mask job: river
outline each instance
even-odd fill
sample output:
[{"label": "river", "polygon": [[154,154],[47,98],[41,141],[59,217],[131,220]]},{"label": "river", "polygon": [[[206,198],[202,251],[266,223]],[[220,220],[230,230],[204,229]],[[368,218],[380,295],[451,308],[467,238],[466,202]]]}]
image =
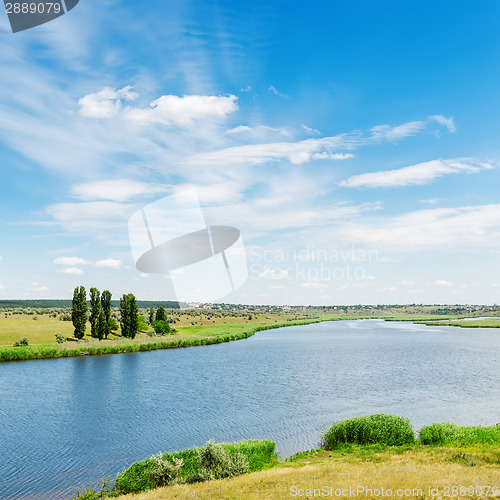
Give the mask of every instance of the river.
[{"label": "river", "polygon": [[229,442],[252,438],[276,440],[281,457],[318,446],[321,432],[339,419],[374,413],[392,413],[409,417],[416,431],[428,423],[448,421],[464,425],[491,425],[500,422],[500,330],[417,325],[406,322],[385,322],[381,320],[331,322],[263,331],[246,340],[216,345],[128,354],[5,363],[0,364],[0,499],[68,499],[82,488],[96,485],[104,474],[114,476],[133,462],[163,451],[171,451],[205,444],[210,439]]}]

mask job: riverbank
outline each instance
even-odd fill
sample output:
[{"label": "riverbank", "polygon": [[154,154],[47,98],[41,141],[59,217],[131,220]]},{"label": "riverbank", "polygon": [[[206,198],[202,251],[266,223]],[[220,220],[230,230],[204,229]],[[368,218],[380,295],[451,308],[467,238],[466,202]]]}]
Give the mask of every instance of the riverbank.
[{"label": "riverbank", "polygon": [[[263,322],[258,316],[240,323],[241,318],[230,318],[234,321],[214,321],[212,325],[207,321],[195,321],[178,327],[176,335],[156,336],[149,336],[145,331],[132,340],[114,334],[108,339],[100,341],[87,336],[83,341],[59,344],[55,343],[38,343],[33,345],[13,347],[0,345],[0,362],[33,360],[139,352],[143,352],[162,349],[171,349],[215,344],[245,339],[260,331],[291,326],[304,325],[328,321],[334,321],[368,319],[380,319],[386,321],[406,321],[429,326],[451,326],[469,328],[500,328],[500,317],[459,319],[430,317],[416,314],[390,316],[379,315],[347,316],[323,316],[306,319],[295,319],[296,316],[277,315],[267,316]],[[22,332],[46,329],[47,320],[51,323],[57,323],[69,332],[70,323],[50,321],[50,318],[43,318],[35,323],[24,320],[19,322],[25,330],[15,329],[17,335]],[[39,337],[47,338],[44,331]]]},{"label": "riverbank", "polygon": [[[223,500],[261,500],[295,498],[383,498],[382,493],[391,490],[393,498],[429,499],[446,498],[496,499],[500,498],[489,486],[500,488],[500,467],[497,447],[438,447],[434,448],[424,447],[381,449],[368,447],[348,452],[329,452],[320,450],[307,454],[296,460],[282,463],[271,469],[232,478],[188,485],[168,486],[135,495],[130,494],[119,496],[118,500],[168,500],[172,499]],[[461,487],[471,488],[472,494],[459,495]],[[403,495],[396,496],[399,489]],[[474,465],[468,462],[473,457]]]},{"label": "riverbank", "polygon": [[181,348],[222,343],[248,338],[260,331],[285,327],[304,325],[328,321],[336,321],[344,318],[332,317],[325,317],[305,320],[296,320],[277,323],[268,322],[255,325],[250,323],[245,324],[235,323],[224,325],[212,325],[188,327],[180,327],[178,334],[156,337],[140,336],[133,340],[127,339],[116,339],[108,341],[91,341],[79,342],[75,348],[67,343],[59,345],[55,344],[12,347],[0,346],[0,361],[17,361],[85,356],[152,351],[153,350]]},{"label": "riverbank", "polygon": [[[322,435],[322,449],[300,453],[282,462],[276,461],[273,454],[274,442],[247,442],[224,445],[227,450],[248,449],[247,454],[251,456],[252,448],[259,449],[257,464],[245,474],[228,474],[225,479],[198,482],[200,479],[178,481],[169,477],[169,486],[152,489],[148,485],[150,474],[156,470],[151,459],[136,463],[118,475],[115,493],[110,495],[124,500],[153,500],[177,498],[216,499],[268,499],[294,497],[378,498],[395,496],[401,498],[500,498],[500,427],[462,427],[451,424],[433,424],[420,429],[417,441],[408,419],[391,415],[378,415],[357,417],[337,423]],[[172,461],[176,455],[196,460],[199,452],[195,449],[162,456],[165,460]],[[134,494],[117,495],[117,491],[124,488]],[[98,493],[90,489],[88,499]]]}]

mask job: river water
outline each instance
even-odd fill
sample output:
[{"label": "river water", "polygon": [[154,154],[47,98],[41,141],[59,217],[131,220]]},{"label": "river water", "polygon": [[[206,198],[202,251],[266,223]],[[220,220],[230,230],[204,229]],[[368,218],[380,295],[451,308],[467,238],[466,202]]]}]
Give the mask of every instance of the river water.
[{"label": "river water", "polygon": [[385,322],[381,320],[331,322],[259,332],[249,339],[217,345],[127,354],[7,363],[0,364],[0,499],[68,499],[82,488],[96,485],[104,474],[114,476],[133,462],[163,451],[170,451],[203,445],[210,439],[229,442],[253,438],[274,440],[282,457],[318,446],[322,431],[340,419],[375,413],[392,413],[409,417],[416,431],[428,423],[448,421],[464,425],[492,425],[500,422],[500,329],[430,327],[404,322]]}]

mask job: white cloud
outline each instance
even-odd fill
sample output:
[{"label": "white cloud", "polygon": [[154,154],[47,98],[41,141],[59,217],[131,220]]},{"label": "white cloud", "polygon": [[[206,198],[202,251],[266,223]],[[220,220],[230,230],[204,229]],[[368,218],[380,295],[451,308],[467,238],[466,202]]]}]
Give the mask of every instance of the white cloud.
[{"label": "white cloud", "polygon": [[78,275],[83,275],[83,270],[79,268],[75,267],[71,267],[67,268],[64,268],[60,270],[56,271],[63,274]]},{"label": "white cloud", "polygon": [[50,290],[50,288],[45,286],[41,286],[43,287],[35,288],[34,291],[38,292],[42,292]]},{"label": "white cloud", "polygon": [[54,264],[56,265],[67,266],[78,266],[87,265],[91,263],[82,258],[76,257],[59,257],[54,260]]},{"label": "white cloud", "polygon": [[289,98],[289,96],[288,95],[283,93],[279,91],[273,86],[271,85],[268,90],[270,92],[277,96],[285,98]]},{"label": "white cloud", "polygon": [[376,126],[371,129],[373,139],[377,141],[383,140],[392,141],[397,141],[407,137],[412,136],[423,130],[425,127],[425,122],[421,121],[414,121],[412,122],[408,122],[401,125],[392,127],[386,124]]},{"label": "white cloud", "polygon": [[483,163],[473,159],[462,159],[458,159],[438,160],[434,160],[413,165],[399,169],[384,171],[373,172],[352,176],[346,180],[341,182],[339,186],[348,187],[367,187],[371,188],[386,187],[400,187],[410,185],[420,185],[429,183],[435,179],[448,174],[464,172],[467,173],[475,173],[485,169],[490,169],[494,167],[487,163]]},{"label": "white cloud", "polygon": [[120,269],[122,265],[122,261],[117,259],[108,258],[106,259],[100,260],[95,263],[95,267],[100,268],[116,269]]},{"label": "white cloud", "polygon": [[448,287],[453,286],[453,283],[447,280],[437,280],[431,284],[434,286],[443,287]]},{"label": "white cloud", "polygon": [[315,153],[331,153],[324,156],[320,155],[313,159],[343,159],[350,158],[349,154],[339,153],[332,154],[333,149],[350,149],[359,143],[359,138],[352,136],[345,136],[341,136],[311,139],[295,142],[280,142],[265,144],[252,144],[240,146],[235,146],[211,152],[192,155],[185,160],[185,164],[198,166],[213,167],[244,165],[254,166],[286,159],[295,164],[300,164],[310,161]]},{"label": "white cloud", "polygon": [[306,282],[301,285],[301,287],[307,288],[320,289],[327,289],[328,287],[328,285],[324,283],[316,282],[312,281],[314,282]]},{"label": "white cloud", "polygon": [[80,114],[85,117],[92,118],[111,118],[117,115],[122,108],[122,102],[136,99],[139,95],[132,91],[132,86],[128,86],[121,89],[116,90],[109,87],[104,88],[98,92],[87,95],[78,100],[80,107]]},{"label": "white cloud", "polygon": [[288,137],[292,135],[290,130],[284,127],[278,128],[268,126],[264,125],[260,125],[252,127],[244,125],[240,125],[226,131],[225,133],[231,136],[246,137],[256,139],[266,139],[283,136]]},{"label": "white cloud", "polygon": [[229,147],[212,151],[198,153],[187,157],[180,163],[187,166],[206,167],[215,167],[220,168],[228,166],[233,167],[239,165],[255,166],[275,162],[282,160],[287,160],[294,164],[302,164],[312,160],[332,159],[337,160],[352,158],[350,151],[375,142],[399,140],[422,131],[427,127],[429,122],[413,121],[393,127],[385,124],[371,128],[371,134],[367,136],[359,132],[347,133],[336,136],[320,138],[312,138],[295,142],[279,142],[255,144],[249,144]]},{"label": "white cloud", "polygon": [[4,290],[5,288],[5,286],[1,284],[0,285],[0,290]]},{"label": "white cloud", "polygon": [[269,280],[278,280],[289,279],[288,270],[276,269],[266,268],[263,272],[259,274],[258,278],[261,278]]},{"label": "white cloud", "polygon": [[0,256],[0,262],[4,259],[2,258],[4,257]]},{"label": "white cloud", "polygon": [[404,280],[400,282],[401,285],[405,285],[405,286],[409,285],[413,285],[415,282],[412,280]]},{"label": "white cloud", "polygon": [[429,119],[436,121],[439,125],[446,127],[449,133],[453,133],[456,131],[456,127],[453,118],[448,118],[442,115],[431,115],[433,116],[429,116]]},{"label": "white cloud", "polygon": [[434,199],[430,199],[424,200],[426,199],[420,200],[419,201],[420,203],[424,203],[432,205],[436,205],[440,200],[441,202],[441,198],[432,198]]},{"label": "white cloud", "polygon": [[160,193],[165,193],[169,191],[169,187],[165,185],[142,182],[126,179],[118,179],[114,180],[107,180],[92,182],[76,185],[71,188],[71,194],[79,199],[92,201],[99,200],[125,201],[135,196]]},{"label": "white cloud", "polygon": [[107,201],[97,201],[93,202],[69,203],[61,203],[48,206],[46,209],[47,214],[57,223],[61,225],[68,231],[90,232],[106,230],[109,234],[111,228],[123,231],[127,231],[126,226],[128,219],[137,208],[136,205]]},{"label": "white cloud", "polygon": [[148,108],[133,108],[129,107],[124,110],[124,118],[140,124],[160,123],[166,125],[184,127],[188,127],[201,120],[214,119],[224,119],[230,114],[238,110],[237,97],[233,95],[225,96],[216,96],[188,95],[181,97],[173,95],[165,95],[152,102]]},{"label": "white cloud", "polygon": [[311,128],[304,124],[301,124],[300,127],[306,132],[310,134],[320,134],[320,131],[316,129]]},{"label": "white cloud", "polygon": [[489,204],[491,205],[470,206],[451,208],[441,208],[420,210],[397,216],[387,221],[372,221],[364,224],[346,223],[338,229],[343,239],[351,242],[356,241],[372,244],[386,245],[392,248],[418,248],[426,246],[435,248],[439,245],[458,243],[465,244],[483,244],[489,241],[496,245],[500,239],[500,204]]}]

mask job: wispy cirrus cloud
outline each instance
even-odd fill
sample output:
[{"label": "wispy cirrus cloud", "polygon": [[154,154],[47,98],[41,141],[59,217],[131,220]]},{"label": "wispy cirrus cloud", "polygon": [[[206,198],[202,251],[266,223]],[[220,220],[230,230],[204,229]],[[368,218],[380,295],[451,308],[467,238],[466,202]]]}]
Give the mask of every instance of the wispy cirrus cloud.
[{"label": "wispy cirrus cloud", "polygon": [[426,123],[422,121],[412,121],[397,126],[383,125],[378,125],[370,129],[373,140],[378,141],[397,141],[416,134],[424,129],[426,125]]},{"label": "wispy cirrus cloud", "polygon": [[447,128],[448,132],[451,133],[455,133],[456,131],[456,126],[453,118],[449,118],[442,115],[432,115],[428,118],[435,121],[439,124]]},{"label": "wispy cirrus cloud", "polygon": [[297,141],[239,145],[208,152],[203,152],[192,155],[182,160],[185,165],[197,165],[207,167],[233,165],[240,165],[255,166],[285,160],[297,165],[311,161],[327,159],[336,160],[348,159],[353,157],[353,151],[363,146],[383,142],[394,142],[427,130],[431,125],[436,123],[434,119],[424,121],[414,121],[395,126],[381,125],[371,128],[368,134],[357,131],[330,137],[313,138]]},{"label": "wispy cirrus cloud", "polygon": [[500,241],[500,204],[489,204],[487,205],[467,206],[452,208],[442,208],[419,210],[389,218],[378,220],[373,219],[364,223],[347,223],[338,228],[338,232],[343,240],[351,242],[358,242],[397,249],[421,249],[425,247],[435,248],[439,246],[459,243],[461,245],[484,245],[489,242],[495,245]]},{"label": "wispy cirrus cloud", "polygon": [[126,201],[136,196],[149,195],[169,192],[171,187],[166,185],[136,181],[131,179],[116,179],[112,180],[106,180],[84,183],[76,185],[71,188],[71,194],[78,199],[92,201],[100,200],[121,201]]},{"label": "wispy cirrus cloud", "polygon": [[357,188],[361,187],[368,188],[376,188],[399,187],[411,185],[420,185],[427,184],[438,178],[448,174],[461,173],[476,173],[480,171],[493,168],[491,164],[472,159],[459,159],[436,160],[420,163],[399,169],[366,173],[352,176],[342,182],[338,185],[345,187]]}]

